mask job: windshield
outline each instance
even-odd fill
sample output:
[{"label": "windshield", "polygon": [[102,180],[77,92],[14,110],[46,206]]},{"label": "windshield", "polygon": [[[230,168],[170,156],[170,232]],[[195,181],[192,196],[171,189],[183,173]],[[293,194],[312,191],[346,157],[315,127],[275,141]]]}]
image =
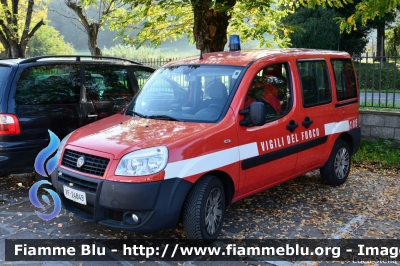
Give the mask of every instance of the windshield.
[{"label": "windshield", "polygon": [[183,66],[164,67],[156,71],[136,97],[128,108],[126,114],[146,118],[183,121],[214,122],[219,120],[223,116],[223,111],[227,105],[229,96],[234,89],[237,80],[243,70],[243,67],[233,66],[194,65],[187,65]]}]

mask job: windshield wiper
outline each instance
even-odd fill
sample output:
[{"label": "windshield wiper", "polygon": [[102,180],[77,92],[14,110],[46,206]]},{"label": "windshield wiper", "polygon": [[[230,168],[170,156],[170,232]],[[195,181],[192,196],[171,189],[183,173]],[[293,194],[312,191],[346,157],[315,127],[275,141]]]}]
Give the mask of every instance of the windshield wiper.
[{"label": "windshield wiper", "polygon": [[152,116],[147,116],[147,118],[154,119],[166,120],[175,121],[183,121],[176,118],[166,115],[150,115]]},{"label": "windshield wiper", "polygon": [[142,118],[148,118],[146,115],[139,113],[138,112],[129,110],[129,111],[126,112],[127,114],[132,115],[132,114],[136,116],[138,116]]}]

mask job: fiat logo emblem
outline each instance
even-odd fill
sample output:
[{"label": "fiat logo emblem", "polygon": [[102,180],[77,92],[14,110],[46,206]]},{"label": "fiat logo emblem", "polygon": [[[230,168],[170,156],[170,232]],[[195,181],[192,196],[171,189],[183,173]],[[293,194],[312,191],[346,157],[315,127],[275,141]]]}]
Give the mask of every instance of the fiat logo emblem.
[{"label": "fiat logo emblem", "polygon": [[77,159],[77,163],[76,164],[78,168],[79,166],[79,168],[83,166],[85,162],[85,158],[86,157],[82,156]]}]

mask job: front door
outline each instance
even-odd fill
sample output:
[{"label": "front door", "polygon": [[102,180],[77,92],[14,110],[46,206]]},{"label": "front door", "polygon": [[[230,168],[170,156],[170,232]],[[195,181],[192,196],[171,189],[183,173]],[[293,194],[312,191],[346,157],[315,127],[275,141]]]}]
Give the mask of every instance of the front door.
[{"label": "front door", "polygon": [[[241,177],[240,192],[241,196],[245,196],[272,186],[290,178],[293,173],[296,164],[297,156],[296,145],[299,141],[298,127],[299,115],[294,109],[294,96],[291,75],[288,63],[283,62],[278,64],[270,64],[262,67],[255,76],[249,88],[244,100],[244,110],[248,109],[252,102],[263,102],[265,109],[265,113],[266,123],[261,126],[253,126],[251,125],[243,126],[244,122],[239,127],[239,134],[241,165]],[[244,115],[244,121],[248,121],[247,115]]]}]

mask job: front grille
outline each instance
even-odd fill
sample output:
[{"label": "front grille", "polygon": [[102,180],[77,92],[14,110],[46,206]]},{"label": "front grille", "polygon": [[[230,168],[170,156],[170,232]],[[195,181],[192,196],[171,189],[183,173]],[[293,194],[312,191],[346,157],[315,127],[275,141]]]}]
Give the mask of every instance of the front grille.
[{"label": "front grille", "polygon": [[114,209],[109,209],[109,217],[107,217],[111,220],[119,221],[123,221],[123,217],[124,213],[123,211],[113,210]]},{"label": "front grille", "polygon": [[86,214],[92,215],[93,217],[94,213],[94,206],[90,205],[85,205],[74,202],[72,202],[72,204],[73,208],[74,208]]},{"label": "front grille", "polygon": [[[79,152],[66,149],[62,161],[62,165],[75,170],[85,173],[91,174],[97,176],[103,176],[110,159],[97,156],[87,154]],[[76,163],[79,157],[85,156],[85,164],[81,167],[77,167]]]},{"label": "front grille", "polygon": [[70,187],[69,183],[73,183],[73,185],[71,188],[86,192],[90,192],[94,194],[96,193],[97,189],[98,183],[84,180],[82,179],[73,177],[64,173],[63,174],[58,176],[58,181],[69,187]]}]

